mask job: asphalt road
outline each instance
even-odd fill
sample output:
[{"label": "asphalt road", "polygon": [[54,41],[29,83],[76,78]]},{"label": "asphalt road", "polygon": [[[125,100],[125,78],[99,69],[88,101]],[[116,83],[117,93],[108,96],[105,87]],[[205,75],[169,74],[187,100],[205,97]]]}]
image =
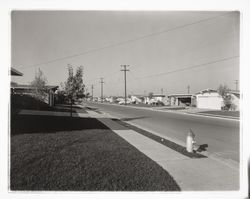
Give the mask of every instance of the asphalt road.
[{"label": "asphalt road", "polygon": [[170,138],[183,142],[185,142],[186,138],[189,128],[191,128],[196,135],[195,139],[199,145],[204,144],[208,145],[207,151],[211,153],[216,153],[216,155],[227,159],[231,159],[235,161],[239,162],[240,130],[240,125],[239,121],[226,119],[197,116],[192,115],[169,112],[158,111],[145,109],[137,108],[121,105],[114,105],[102,103],[96,103],[88,102],[88,106],[96,107],[100,110],[109,114],[115,117],[121,118],[129,122],[141,127],[145,129]]}]

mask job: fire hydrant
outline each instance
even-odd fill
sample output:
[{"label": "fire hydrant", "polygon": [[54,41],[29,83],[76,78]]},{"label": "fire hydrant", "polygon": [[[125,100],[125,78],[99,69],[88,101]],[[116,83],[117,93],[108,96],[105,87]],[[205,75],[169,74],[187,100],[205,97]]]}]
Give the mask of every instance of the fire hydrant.
[{"label": "fire hydrant", "polygon": [[193,129],[190,129],[187,136],[186,141],[186,150],[190,153],[192,153],[194,149],[194,144],[196,143],[194,139],[195,135],[192,130]]}]

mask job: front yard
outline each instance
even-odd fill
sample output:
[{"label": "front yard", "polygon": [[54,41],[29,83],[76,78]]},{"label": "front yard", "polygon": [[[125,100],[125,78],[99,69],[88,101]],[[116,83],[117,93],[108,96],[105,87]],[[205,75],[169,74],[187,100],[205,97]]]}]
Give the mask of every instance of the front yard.
[{"label": "front yard", "polygon": [[10,182],[11,190],[56,190],[87,191],[180,191],[179,187],[172,177],[165,170],[109,129],[95,118],[78,118],[47,116],[43,116],[17,115],[14,121],[11,121],[11,137]]}]

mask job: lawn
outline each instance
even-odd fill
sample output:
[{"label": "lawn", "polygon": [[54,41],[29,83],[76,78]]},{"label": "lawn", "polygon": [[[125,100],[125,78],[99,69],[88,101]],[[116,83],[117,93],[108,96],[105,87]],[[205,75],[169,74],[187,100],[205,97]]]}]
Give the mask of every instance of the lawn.
[{"label": "lawn", "polygon": [[27,109],[40,110],[53,110],[53,108],[48,106],[46,103],[30,95],[20,94],[12,94],[11,97],[11,110]]},{"label": "lawn", "polygon": [[[51,107],[46,103],[30,95],[28,95],[22,94],[24,95],[18,94],[13,94],[15,95],[11,95],[11,114],[14,118],[21,109],[36,110],[48,111],[65,112],[71,112],[70,105],[66,105],[62,104]],[[75,105],[73,105],[72,108],[72,112],[75,113],[87,113],[86,110]]]},{"label": "lawn", "polygon": [[78,118],[47,116],[30,116],[18,115],[11,124],[11,147],[10,182],[11,190],[56,190],[89,191],[180,191],[179,187],[172,177],[161,167],[113,132],[103,124],[94,118]]}]

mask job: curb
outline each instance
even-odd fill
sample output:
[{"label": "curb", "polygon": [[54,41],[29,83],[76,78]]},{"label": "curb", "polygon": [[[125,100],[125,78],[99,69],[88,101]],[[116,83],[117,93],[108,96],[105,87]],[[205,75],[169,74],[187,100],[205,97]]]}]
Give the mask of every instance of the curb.
[{"label": "curb", "polygon": [[240,122],[240,118],[239,117],[227,116],[213,114],[205,113],[200,112],[202,113],[197,112],[199,113],[190,113],[186,112],[186,114],[197,115],[207,116],[211,117],[215,117],[228,119],[239,120]]}]

